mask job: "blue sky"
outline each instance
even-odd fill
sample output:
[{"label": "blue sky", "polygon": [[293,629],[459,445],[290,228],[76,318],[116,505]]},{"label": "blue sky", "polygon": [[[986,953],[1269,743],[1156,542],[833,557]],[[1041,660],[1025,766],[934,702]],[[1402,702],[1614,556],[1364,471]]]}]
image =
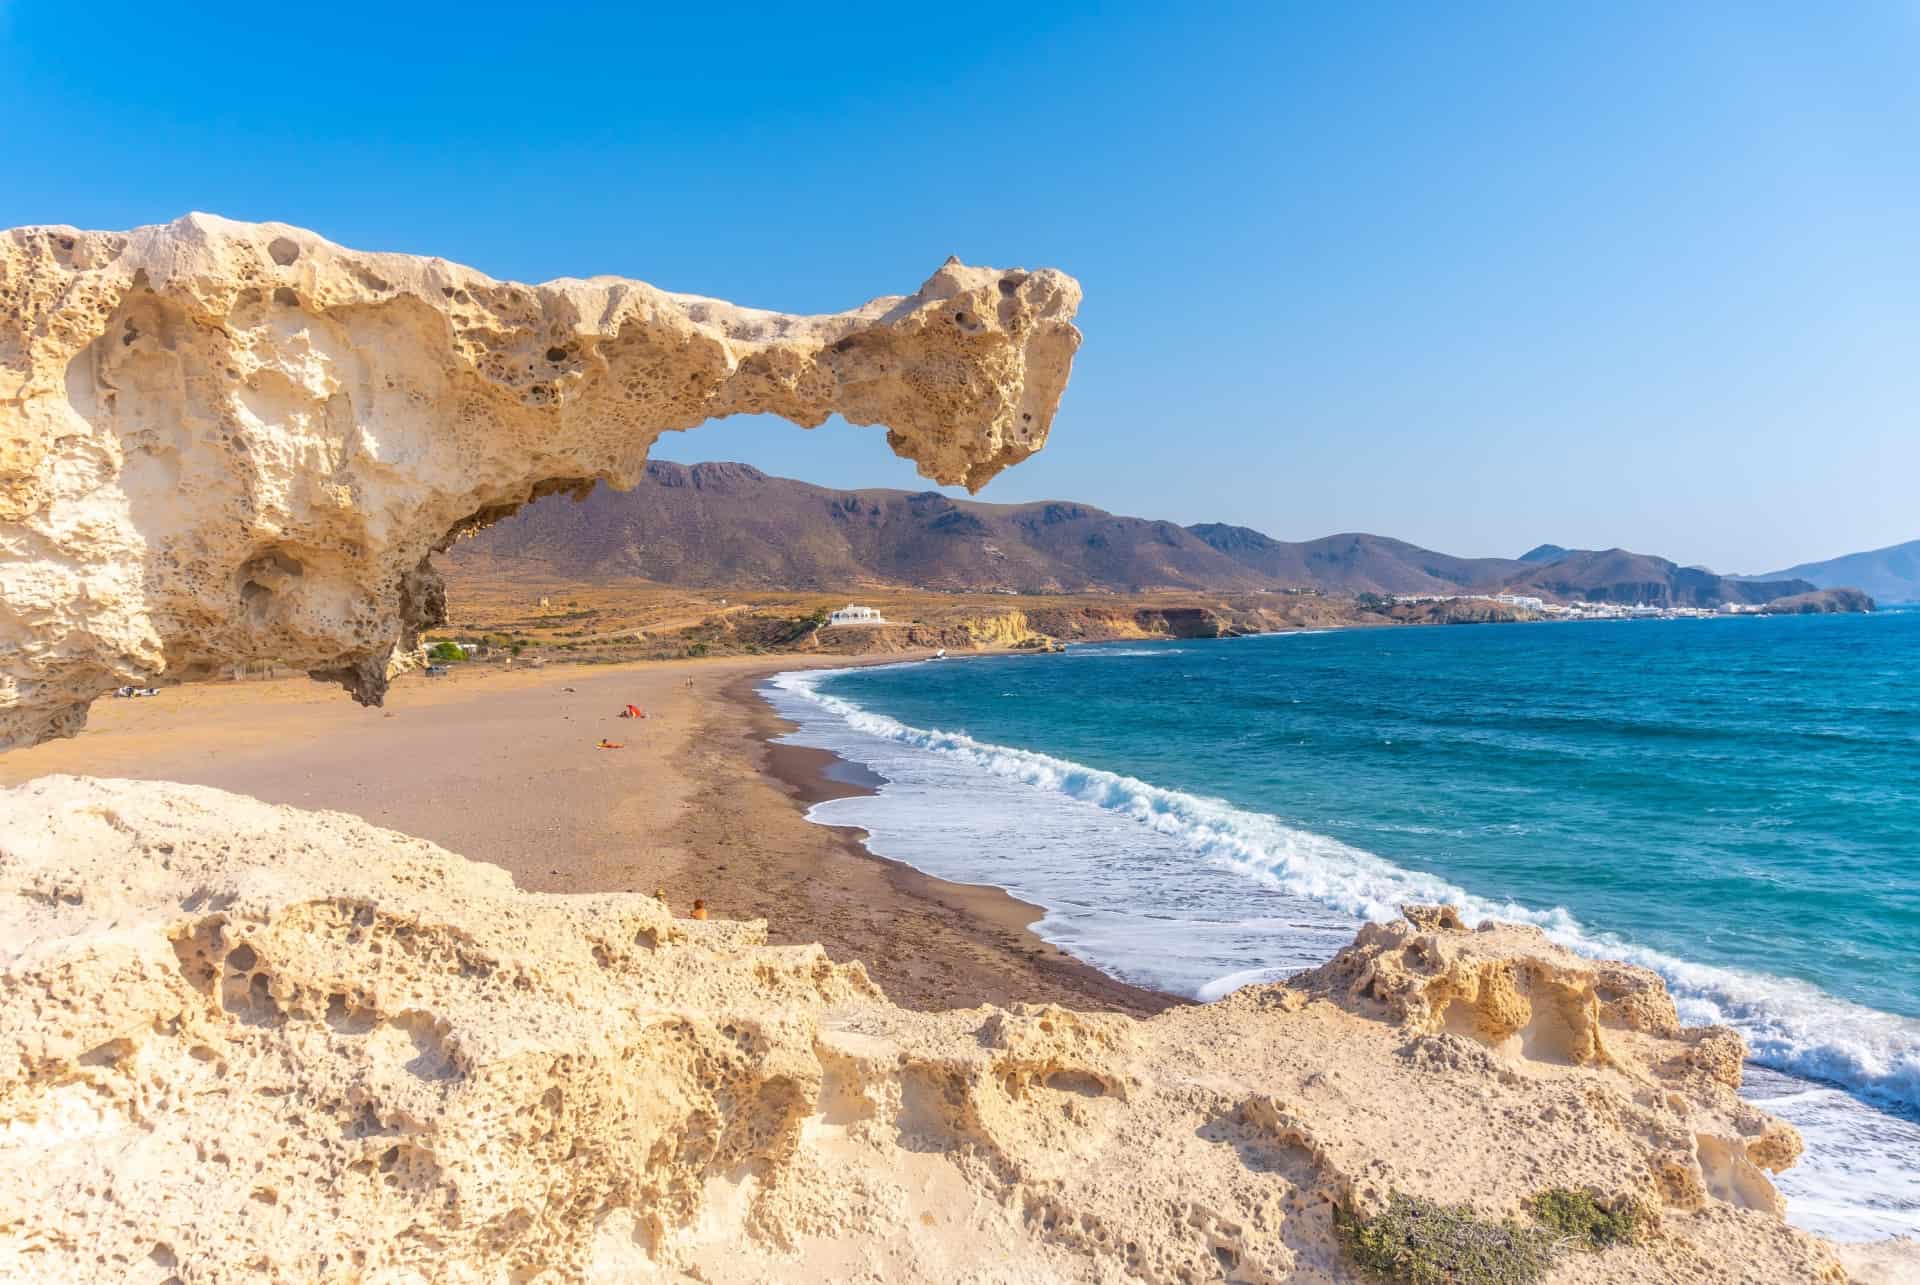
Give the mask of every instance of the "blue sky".
[{"label": "blue sky", "polygon": [[[1920,0],[1587,5],[773,6],[168,6],[0,0],[0,221],[125,228],[195,210],[302,224],[350,246],[441,254],[517,280],[611,272],[784,311],[829,311],[916,287],[950,252],[977,264],[1063,267],[1083,280],[1085,344],[1047,452],[988,486],[984,500],[1072,497],[1143,517],[1243,522],[1287,539],[1367,529],[1462,554],[1516,554],[1537,542],[1626,547],[1744,572],[1920,537]],[[923,486],[877,431],[736,419],[662,442],[669,459],[737,458],[821,484]]]}]

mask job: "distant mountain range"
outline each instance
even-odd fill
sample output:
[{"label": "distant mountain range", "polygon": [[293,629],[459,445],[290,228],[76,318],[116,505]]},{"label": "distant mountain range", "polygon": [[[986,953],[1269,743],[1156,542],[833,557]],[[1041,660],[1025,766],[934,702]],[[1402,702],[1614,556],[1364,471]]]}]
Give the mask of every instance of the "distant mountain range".
[{"label": "distant mountain range", "polygon": [[1794,578],[1807,580],[1822,588],[1849,586],[1860,589],[1882,603],[1920,603],[1920,539],[1881,549],[1847,555],[1823,561],[1807,563],[1756,578],[1763,580]]},{"label": "distant mountain range", "polygon": [[1550,599],[1688,606],[1765,602],[1825,586],[1791,574],[1761,579],[1732,578],[1626,550],[1571,550],[1545,544],[1517,559],[1454,557],[1381,536],[1353,533],[1300,542],[1279,541],[1250,528],[1213,523],[1190,526],[1116,515],[1078,503],[991,504],[895,490],[835,490],[773,477],[740,463],[677,464],[655,461],[633,492],[596,491],[576,504],[552,497],[460,542],[448,558],[453,575],[582,581],[628,578],[685,586],[820,589],[874,585],[974,591],[1133,592],[1173,589],[1243,592],[1290,588],[1385,595],[1507,591]]}]

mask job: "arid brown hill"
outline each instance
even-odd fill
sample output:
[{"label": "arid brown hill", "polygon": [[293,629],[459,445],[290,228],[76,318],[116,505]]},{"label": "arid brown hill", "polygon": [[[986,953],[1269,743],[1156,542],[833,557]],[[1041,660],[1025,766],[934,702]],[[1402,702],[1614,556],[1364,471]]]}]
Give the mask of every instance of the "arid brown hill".
[{"label": "arid brown hill", "polygon": [[568,579],[638,578],[676,585],[807,589],[876,584],[952,589],[1080,591],[1179,588],[1257,590],[1273,584],[1271,577],[1232,561],[1177,524],[1120,517],[1073,502],[997,505],[953,500],[937,492],[885,490],[837,491],[767,475],[747,465],[730,463],[677,464],[650,460],[643,482],[631,493],[598,490],[581,503],[541,503],[457,546],[452,566],[466,574],[479,558],[503,575],[522,571]]},{"label": "arid brown hill", "polygon": [[458,574],[600,581],[628,578],[681,586],[818,589],[876,585],[971,591],[1132,592],[1172,589],[1242,592],[1283,587],[1380,594],[1438,594],[1511,588],[1549,598],[1687,605],[1764,601],[1813,588],[1804,581],[1738,582],[1643,554],[1560,550],[1555,560],[1454,557],[1376,535],[1352,532],[1300,543],[1279,541],[1250,528],[1209,523],[1191,526],[1116,515],[1080,503],[1056,501],[1008,505],[953,500],[938,492],[830,489],[769,475],[739,463],[680,464],[652,461],[633,492],[596,491],[579,503],[551,497],[459,544],[450,559]]},{"label": "arid brown hill", "polygon": [[1697,567],[1681,567],[1667,559],[1615,549],[1599,551],[1573,550],[1550,562],[1529,565],[1506,583],[1516,592],[1553,598],[1677,607],[1714,607],[1726,602],[1755,604],[1786,596],[1810,592],[1814,587],[1805,580],[1741,581]]},{"label": "arid brown hill", "polygon": [[1208,523],[1188,528],[1211,546],[1278,583],[1373,593],[1452,593],[1501,584],[1531,568],[1516,560],[1494,558],[1472,559],[1453,557],[1389,538],[1361,533],[1345,533],[1303,542],[1280,542],[1250,528]]}]

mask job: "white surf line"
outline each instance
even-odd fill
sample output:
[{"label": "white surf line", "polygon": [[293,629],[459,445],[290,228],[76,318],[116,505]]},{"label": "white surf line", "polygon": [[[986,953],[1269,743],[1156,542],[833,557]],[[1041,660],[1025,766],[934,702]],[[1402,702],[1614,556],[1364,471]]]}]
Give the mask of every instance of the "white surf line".
[{"label": "white surf line", "polygon": [[1552,940],[1591,958],[1622,960],[1652,969],[1667,982],[1684,1020],[1692,1024],[1727,1024],[1747,1037],[1755,1061],[1778,1069],[1843,1085],[1870,1099],[1910,1109],[1920,1106],[1920,1022],[1832,996],[1805,982],[1729,967],[1699,964],[1586,929],[1563,907],[1540,911],[1512,902],[1479,897],[1434,875],[1404,869],[1371,853],[1230,805],[1048,755],[976,740],[968,735],[910,726],[817,688],[830,671],[793,671],[769,679],[778,689],[813,703],[861,733],[965,762],[983,772],[1060,794],[1124,815],[1178,842],[1224,870],[1359,919],[1383,923],[1397,917],[1403,903],[1450,903],[1472,925],[1490,918],[1535,924]]}]

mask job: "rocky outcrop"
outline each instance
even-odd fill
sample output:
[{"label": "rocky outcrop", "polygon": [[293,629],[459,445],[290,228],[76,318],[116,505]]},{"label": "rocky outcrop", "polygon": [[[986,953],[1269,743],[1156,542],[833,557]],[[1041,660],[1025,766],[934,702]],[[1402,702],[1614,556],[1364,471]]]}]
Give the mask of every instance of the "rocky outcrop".
[{"label": "rocky outcrop", "polygon": [[1775,599],[1767,603],[1760,609],[1763,614],[1776,615],[1836,614],[1845,613],[1870,613],[1876,609],[1876,602],[1862,590],[1851,588],[1829,588]]},{"label": "rocky outcrop", "polygon": [[1398,1197],[1468,1204],[1484,1217],[1518,1216],[1549,1186],[1640,1211],[1647,1231],[1631,1242],[1565,1259],[1552,1280],[1839,1280],[1827,1247],[1782,1223],[1766,1170],[1792,1163],[1793,1131],[1738,1100],[1739,1037],[1680,1028],[1657,977],[1579,959],[1521,927],[1464,928],[1442,911],[1371,929],[1323,970],[1142,1021],[1042,1007],[918,1013],[891,1006],[857,964],[835,964],[814,947],[767,947],[761,925],[677,920],[651,897],[524,894],[502,872],[341,814],[302,812],[198,787],[52,776],[0,796],[0,1277],[21,1281],[455,1280],[1324,1281],[1352,1278],[1336,1219],[1365,1218]]},{"label": "rocky outcrop", "polygon": [[1449,625],[1508,623],[1541,619],[1540,614],[1511,604],[1483,599],[1456,598],[1442,601],[1395,603],[1383,609],[1380,614],[1391,620],[1412,624]]},{"label": "rocky outcrop", "polygon": [[[1654,1075],[1681,1089],[1689,1108],[1668,1115],[1651,1099],[1632,1104],[1646,1112],[1637,1125],[1655,1152],[1645,1160],[1667,1207],[1704,1208],[1711,1199],[1785,1215],[1785,1204],[1760,1170],[1782,1171],[1798,1160],[1802,1147],[1796,1131],[1739,1098],[1746,1048],[1739,1034],[1726,1027],[1682,1028],[1662,980],[1649,970],[1617,962],[1595,962],[1551,944],[1536,927],[1494,924],[1469,932],[1450,907],[1413,908],[1401,922],[1363,927],[1354,945],[1328,964],[1293,980],[1303,991],[1336,999],[1354,1012],[1380,1014],[1414,1036],[1416,1049],[1483,1050],[1520,1063],[1615,1068],[1638,1080]],[[1450,1053],[1420,1053],[1416,1057],[1436,1056],[1451,1065]]]},{"label": "rocky outcrop", "polygon": [[115,233],[35,226],[0,235],[0,749],[78,730],[92,698],[119,685],[188,681],[244,661],[273,660],[340,681],[366,703],[382,698],[388,654],[442,615],[443,594],[427,554],[547,493],[634,484],[658,435],[736,413],[773,413],[810,427],[837,413],[857,424],[886,424],[889,444],[934,480],[976,487],[1044,443],[1077,346],[1078,283],[1058,271],[1004,271],[946,263],[911,296],[879,298],[844,314],[791,317],[607,277],[520,286],[438,259],[347,250],[299,228],[191,215],[171,224]]}]

